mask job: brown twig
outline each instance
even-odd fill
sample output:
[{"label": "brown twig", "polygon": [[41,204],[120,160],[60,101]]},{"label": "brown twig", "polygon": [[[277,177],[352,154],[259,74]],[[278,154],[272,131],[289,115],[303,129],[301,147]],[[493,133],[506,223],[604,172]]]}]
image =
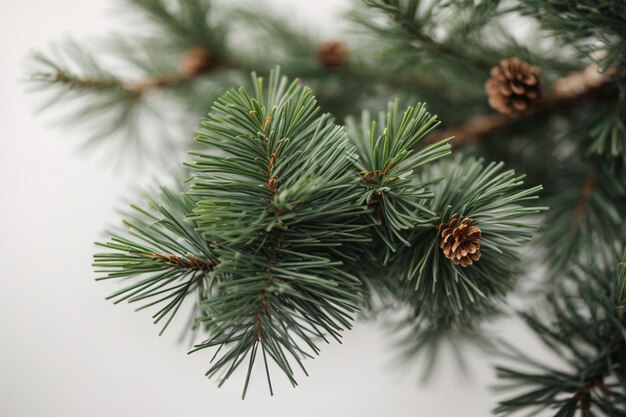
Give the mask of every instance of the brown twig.
[{"label": "brown twig", "polygon": [[469,54],[465,50],[451,47],[437,41],[432,37],[423,32],[421,28],[416,27],[413,21],[408,21],[397,14],[392,16],[395,22],[418,42],[432,51],[436,56],[443,57],[447,57],[453,59],[462,59],[469,63],[478,69],[488,71],[491,67],[490,63],[487,59]]},{"label": "brown twig", "polygon": [[593,165],[588,169],[586,177],[581,190],[581,196],[579,201],[574,210],[569,230],[569,235],[570,239],[577,234],[582,219],[588,208],[589,201],[594,190],[597,172],[596,168]]},{"label": "brown twig", "polygon": [[94,78],[80,78],[61,71],[59,71],[51,75],[52,80],[59,83],[66,84],[81,88],[94,89],[105,89],[118,88],[123,89],[124,85],[121,81],[114,79],[100,78],[102,79]]},{"label": "brown twig", "polygon": [[594,376],[587,379],[585,385],[576,392],[576,393],[572,398],[573,401],[576,401],[576,408],[581,409],[589,409],[591,405],[591,397],[590,392],[595,388],[599,388],[602,393],[606,396],[610,396],[611,392],[604,382],[604,379],[602,375],[597,375],[599,376]]},{"label": "brown twig", "polygon": [[59,71],[51,75],[53,81],[70,85],[78,88],[91,89],[118,89],[131,96],[137,96],[153,90],[169,87],[174,87],[198,78],[210,72],[232,68],[236,65],[231,62],[226,60],[217,61],[209,51],[203,48],[192,48],[184,54],[181,60],[179,70],[173,74],[157,76],[151,76],[141,79],[125,81],[109,78],[83,78]]},{"label": "brown twig", "polygon": [[593,64],[581,71],[571,74],[556,81],[553,85],[552,94],[546,98],[534,113],[526,116],[515,117],[497,113],[475,117],[458,126],[453,127],[431,135],[427,140],[428,144],[454,136],[450,144],[454,147],[458,147],[476,142],[488,138],[491,134],[512,128],[515,124],[537,115],[557,111],[592,97],[602,91],[607,83],[615,73],[614,69],[599,74],[597,65]]},{"label": "brown twig", "polygon": [[[281,282],[282,280],[278,279],[273,276],[273,268],[276,261],[277,252],[282,246],[284,242],[284,237],[281,230],[272,230],[274,241],[272,245],[267,252],[268,263],[266,269],[269,278],[261,284],[261,291],[260,304],[254,316],[254,337],[257,342],[261,340],[263,336],[263,318],[269,314],[270,300],[269,301],[268,287],[275,282]],[[278,155],[274,150],[268,158],[265,171],[266,181],[266,187],[273,195],[277,195],[280,191],[279,189],[280,181],[279,177],[274,174],[274,169]],[[266,135],[266,131],[271,121],[271,117],[267,116],[263,124],[259,127],[264,136],[264,143],[266,147],[269,141]],[[275,216],[278,217],[283,214],[282,210],[275,209]]]},{"label": "brown twig", "polygon": [[168,263],[172,268],[176,267],[181,268],[198,271],[210,272],[220,263],[219,259],[215,258],[208,259],[204,258],[200,258],[192,254],[189,254],[184,257],[172,254],[144,253],[136,253],[137,256],[162,260]]},{"label": "brown twig", "polygon": [[130,81],[124,81],[113,79],[84,78],[73,76],[62,72],[58,72],[53,75],[53,80],[59,83],[68,84],[75,88],[98,90],[106,90],[117,89],[130,96],[138,96],[150,91],[166,87],[173,87],[192,80],[200,75],[190,75],[178,74],[156,77],[149,77],[142,79]]}]

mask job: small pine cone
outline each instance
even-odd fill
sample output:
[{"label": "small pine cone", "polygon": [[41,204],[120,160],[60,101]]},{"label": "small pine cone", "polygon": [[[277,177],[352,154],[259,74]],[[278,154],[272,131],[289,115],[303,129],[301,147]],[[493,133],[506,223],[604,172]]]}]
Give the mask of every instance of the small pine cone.
[{"label": "small pine cone", "polygon": [[469,266],[478,261],[481,257],[480,245],[481,231],[477,226],[473,225],[473,220],[470,218],[463,218],[457,214],[454,214],[447,223],[441,223],[439,227],[441,238],[439,246],[442,250],[445,257],[449,259],[455,264],[464,267]]},{"label": "small pine cone", "polygon": [[539,69],[526,63],[516,58],[506,60],[502,60],[499,66],[493,67],[491,71],[491,78],[485,83],[485,89],[489,98],[489,105],[499,112],[510,115],[519,115],[532,113],[541,101],[543,96],[541,79]]},{"label": "small pine cone", "polygon": [[184,54],[181,60],[180,69],[181,74],[188,76],[197,76],[210,70],[214,67],[215,63],[214,57],[210,51],[201,47],[198,47],[191,49]]},{"label": "small pine cone", "polygon": [[349,54],[345,45],[338,41],[327,41],[320,44],[317,49],[316,54],[319,63],[325,68],[334,69],[342,66],[347,62]]}]

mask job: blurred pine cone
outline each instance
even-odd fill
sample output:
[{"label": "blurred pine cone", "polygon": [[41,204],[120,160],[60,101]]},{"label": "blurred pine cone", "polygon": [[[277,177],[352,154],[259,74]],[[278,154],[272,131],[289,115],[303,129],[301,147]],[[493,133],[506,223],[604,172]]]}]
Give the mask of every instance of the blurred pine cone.
[{"label": "blurred pine cone", "polygon": [[212,53],[205,48],[199,47],[191,49],[184,54],[181,60],[180,67],[180,71],[183,75],[191,77],[192,76],[196,76],[209,71],[213,68],[216,62]]},{"label": "blurred pine cone", "polygon": [[319,63],[324,67],[333,69],[340,67],[346,63],[349,55],[346,46],[342,42],[336,41],[327,41],[320,44],[317,49],[316,54]]},{"label": "blurred pine cone", "polygon": [[441,238],[439,246],[442,250],[445,257],[449,259],[455,264],[464,267],[470,266],[481,258],[480,244],[481,232],[480,228],[474,225],[472,218],[463,218],[457,214],[454,214],[447,223],[441,223],[438,228],[441,235]]},{"label": "blurred pine cone", "polygon": [[489,98],[489,104],[496,110],[501,113],[512,115],[519,115],[532,113],[541,101],[543,96],[539,69],[524,62],[516,58],[506,60],[502,60],[499,66],[493,67],[491,71],[491,78],[485,83],[485,89]]}]

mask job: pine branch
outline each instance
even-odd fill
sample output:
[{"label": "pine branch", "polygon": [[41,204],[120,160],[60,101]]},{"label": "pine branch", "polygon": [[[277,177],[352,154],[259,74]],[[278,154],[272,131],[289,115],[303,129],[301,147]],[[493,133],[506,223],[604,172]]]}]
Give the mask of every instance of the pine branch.
[{"label": "pine branch", "polygon": [[211,236],[221,260],[214,271],[220,278],[220,295],[203,303],[210,335],[196,350],[219,347],[207,376],[221,374],[220,384],[230,377],[247,357],[248,367],[243,393],[247,391],[251,372],[258,353],[262,352],[271,393],[272,389],[268,360],[274,361],[292,384],[296,385],[293,362],[303,369],[302,360],[319,352],[316,342],[331,337],[338,340],[343,329],[349,328],[352,314],[357,310],[361,297],[360,282],[341,268],[343,261],[351,257],[345,246],[369,241],[359,220],[366,210],[359,203],[358,177],[352,168],[356,157],[343,129],[332,124],[327,116],[321,116],[311,92],[296,82],[289,84],[274,71],[265,90],[262,79],[254,79],[255,93],[251,96],[245,89],[231,90],[219,99],[203,124],[198,139],[206,148],[206,152],[194,152],[195,161],[189,165],[195,172],[191,193],[198,201],[192,219],[198,223],[198,230]]},{"label": "pine branch", "polygon": [[[604,266],[613,263],[615,246],[623,246],[626,192],[618,168],[624,156],[624,16],[616,1],[522,0],[520,8],[498,1],[364,0],[368,10],[356,14],[358,21],[382,41],[378,46],[368,39],[360,45],[337,39],[339,54],[324,62],[318,37],[282,20],[276,12],[240,13],[236,23],[208,0],[127,0],[143,21],[151,24],[150,36],[135,41],[112,37],[113,58],[122,58],[122,67],[115,70],[84,48],[67,45],[59,57],[39,56],[34,79],[55,94],[47,105],[81,100],[72,120],[93,123],[100,137],[131,127],[128,138],[137,140],[139,112],[152,105],[160,107],[159,120],[170,114],[167,98],[190,114],[204,113],[214,94],[252,68],[266,72],[278,61],[288,73],[301,75],[319,89],[322,106],[340,117],[363,107],[382,108],[389,96],[428,95],[456,128],[427,136],[438,122],[420,103],[399,115],[399,99],[375,123],[365,111],[360,124],[349,119],[346,130],[321,113],[310,89],[271,73],[268,86],[254,76],[251,89],[231,90],[217,100],[199,130],[187,188],[163,192],[144,209],[137,207],[126,223],[129,232],[113,234],[93,262],[102,279],[124,280],[125,286],[108,298],[157,309],[154,319],[167,327],[185,303],[194,306],[194,326],[201,325],[207,335],[193,350],[216,349],[206,376],[219,377],[221,385],[239,369],[245,369],[244,397],[258,356],[262,354],[269,387],[273,393],[271,375],[277,367],[294,386],[298,367],[306,374],[303,361],[320,353],[319,343],[340,338],[360,310],[376,310],[378,300],[411,310],[401,325],[408,335],[403,341],[406,354],[436,353],[444,339],[485,341],[479,325],[499,314],[504,299],[520,277],[519,251],[535,234],[537,214],[546,209],[532,204],[542,187],[525,187],[523,177],[501,165],[471,160],[438,161],[450,153],[449,136],[453,147],[480,142],[496,133],[514,131],[526,141],[494,155],[497,161],[531,143],[517,163],[549,183],[550,207],[544,234],[546,257],[563,272],[582,275],[552,294],[559,325],[553,326],[527,314],[526,319],[543,341],[571,364],[567,373],[545,367],[529,372],[501,367],[501,376],[529,387],[529,391],[502,402],[499,413],[554,404],[562,415],[620,414],[624,397],[624,322],[626,278],[619,289],[604,287]],[[487,109],[482,84],[494,62],[517,55],[545,68],[545,81],[554,80],[551,93],[532,116],[515,118],[494,114],[472,118]],[[526,49],[502,26],[503,18],[517,11],[532,14],[548,32],[568,41]],[[230,37],[239,23],[256,42],[250,46]],[[600,65],[555,79],[592,58]],[[587,263],[593,258],[595,267],[578,268],[571,259]],[[540,146],[534,135],[555,136]],[[126,70],[139,72],[137,78],[123,75]]]},{"label": "pine branch", "polygon": [[[30,76],[35,88],[51,96],[40,108],[45,110],[63,104],[64,124],[84,127],[89,133],[87,146],[112,136],[120,141],[126,149],[130,143],[140,149],[144,155],[161,145],[158,151],[161,155],[172,148],[180,132],[173,133],[184,126],[179,115],[173,115],[171,104],[184,105],[193,112],[204,113],[213,94],[223,92],[224,84],[230,84],[228,77],[237,72],[235,63],[226,49],[226,37],[225,22],[217,20],[210,1],[200,0],[185,0],[175,5],[159,0],[127,0],[128,5],[141,12],[142,19],[153,23],[151,35],[131,36],[110,36],[104,46],[80,45],[72,40],[55,46],[49,54],[36,54],[32,60],[33,69]],[[153,132],[137,126],[139,120],[144,121],[147,115],[160,122],[160,126]],[[123,74],[137,71],[141,74],[130,76]],[[191,125],[184,128],[191,130]]]},{"label": "pine branch", "polygon": [[444,138],[453,136],[451,143],[453,147],[459,147],[487,139],[495,133],[501,133],[515,128],[518,124],[527,122],[534,117],[561,111],[572,106],[591,99],[606,92],[610,87],[615,70],[611,70],[600,74],[597,65],[593,64],[581,72],[571,74],[555,82],[553,86],[552,94],[546,98],[542,104],[533,114],[523,117],[514,117],[503,114],[492,114],[473,118],[461,125],[444,130],[432,136],[428,141],[435,142]]},{"label": "pine branch", "polygon": [[219,264],[219,260],[215,259],[202,259],[190,254],[185,257],[181,257],[176,255],[170,254],[148,253],[134,253],[134,255],[140,256],[153,259],[158,259],[166,262],[171,267],[194,271],[211,272],[215,266]]},{"label": "pine branch", "polygon": [[[92,89],[124,89],[124,83],[116,79],[100,78],[82,78],[67,72],[58,71],[58,72],[49,74],[45,73],[36,74],[35,77],[42,79],[49,79],[49,81],[68,85],[73,88]],[[129,93],[133,93],[133,91],[126,90]]]},{"label": "pine branch", "polygon": [[576,235],[580,226],[580,223],[588,208],[589,202],[595,187],[597,172],[596,168],[591,165],[587,172],[585,180],[582,187],[580,199],[574,210],[569,230],[569,234],[570,238]]},{"label": "pine branch", "polygon": [[408,231],[431,219],[434,215],[426,206],[426,201],[433,196],[428,187],[432,181],[417,183],[413,178],[414,171],[449,154],[450,148],[446,140],[415,151],[416,145],[431,131],[438,125],[437,118],[426,111],[425,105],[419,104],[406,110],[401,119],[398,114],[398,100],[388,105],[388,114],[380,113],[379,122],[371,121],[370,113],[364,112],[359,127],[354,119],[347,119],[348,134],[360,155],[358,165],[365,192],[361,201],[372,209],[368,218],[386,247],[383,263],[398,249],[398,245],[410,245],[406,235]]},{"label": "pine branch", "polygon": [[147,210],[133,205],[134,212],[125,223],[129,229],[127,234],[112,234],[111,241],[97,244],[109,251],[105,253],[94,254],[94,265],[97,273],[105,275],[97,280],[121,279],[133,281],[107,298],[112,299],[117,303],[124,301],[142,303],[141,309],[159,305],[164,305],[153,316],[155,323],[167,319],[160,333],[163,333],[190,294],[197,294],[199,300],[203,300],[209,295],[213,282],[211,274],[220,261],[204,239],[195,229],[195,225],[184,219],[194,206],[194,201],[188,197],[180,194],[181,188],[175,192],[162,187],[159,200],[150,202]]},{"label": "pine branch", "polygon": [[576,49],[581,57],[594,57],[599,62],[601,67],[605,70],[613,66],[626,64],[626,30],[624,26],[626,19],[626,11],[621,0],[581,0],[577,1],[563,0],[552,0],[548,2],[536,0],[520,0],[517,10],[523,14],[533,16],[547,33],[560,39],[565,44]]},{"label": "pine branch", "polygon": [[143,79],[128,81],[115,80],[103,78],[94,78],[82,77],[66,72],[57,72],[55,73],[43,73],[35,74],[34,77],[40,80],[48,80],[55,83],[67,86],[72,89],[91,90],[108,90],[106,89],[121,90],[125,94],[132,97],[147,93],[149,91],[169,87],[174,87],[182,83],[189,82],[199,75],[174,74],[169,76],[149,77]]},{"label": "pine branch", "polygon": [[[626,302],[623,290],[626,284],[626,252],[616,272],[596,265],[581,266],[571,274],[568,280],[560,285],[550,297],[551,310],[556,311],[556,317],[550,323],[530,314],[523,315],[530,327],[541,339],[568,367],[567,371],[534,362],[511,346],[506,347],[503,353],[517,364],[517,368],[497,366],[498,375],[502,380],[500,390],[505,391],[516,391],[509,399],[503,400],[495,410],[496,414],[509,415],[521,411],[552,409],[555,416],[569,415],[596,416],[604,415],[617,417],[626,415],[626,381],[624,377],[626,370],[626,326],[621,309]],[[530,372],[518,370],[521,365],[534,370]]]},{"label": "pine branch", "polygon": [[[615,176],[611,167],[594,162],[574,161],[571,165],[561,167],[562,175],[556,178],[552,187],[560,192],[550,196],[545,202],[552,208],[546,217],[542,240],[545,246],[550,249],[545,258],[548,265],[552,267],[553,276],[561,275],[569,269],[573,262],[594,260],[598,265],[611,265],[616,261],[613,255],[617,249],[625,244],[624,238],[626,231],[623,219],[626,214],[626,190],[622,182]],[[581,164],[587,163],[587,170],[580,172]],[[595,251],[588,251],[591,246]]]},{"label": "pine branch", "polygon": [[[429,6],[422,4],[422,0],[364,0],[365,5],[373,9],[377,9],[387,15],[398,28],[409,37],[409,42],[413,48],[421,47],[428,51],[428,55],[444,58],[449,58],[455,61],[462,61],[473,66],[477,69],[486,72],[493,66],[490,61],[485,59],[479,55],[470,53],[467,49],[458,48],[446,43],[440,42],[436,40],[424,30],[424,26],[433,20],[438,11],[435,3]],[[366,25],[381,32],[384,30],[376,27],[375,23],[361,22]]]},{"label": "pine branch", "polygon": [[217,62],[228,61],[229,56],[226,45],[226,39],[229,32],[227,22],[223,19],[216,19],[217,12],[212,0],[181,0],[174,3],[163,0],[126,0],[127,5],[135,10],[146,20],[152,24],[154,32],[171,42],[172,40],[184,46],[185,49],[202,48],[211,51]]},{"label": "pine branch", "polygon": [[408,284],[400,296],[412,309],[410,321],[413,328],[410,338],[415,346],[412,351],[418,353],[426,344],[421,338],[427,335],[432,342],[446,336],[452,328],[475,339],[479,323],[497,313],[504,297],[513,287],[519,275],[519,248],[533,237],[537,224],[536,215],[547,208],[529,205],[543,187],[523,188],[523,175],[519,176],[512,171],[504,171],[501,163],[484,165],[479,161],[468,160],[461,164],[458,159],[454,162],[441,162],[430,167],[422,173],[422,178],[445,178],[433,187],[434,197],[427,206],[436,216],[428,222],[413,230],[409,238],[411,246],[402,248],[392,259],[388,276],[399,276]]},{"label": "pine branch", "polygon": [[270,368],[278,367],[295,387],[295,367],[305,370],[303,360],[319,354],[319,341],[340,340],[342,331],[350,328],[353,314],[372,304],[373,291],[389,294],[413,307],[411,325],[418,340],[414,352],[437,343],[452,328],[476,338],[480,321],[497,313],[500,301],[515,283],[517,249],[533,235],[532,217],[544,208],[526,206],[542,187],[522,188],[522,177],[502,169],[504,165],[470,161],[455,170],[452,163],[432,164],[451,152],[446,141],[419,148],[418,144],[436,125],[436,117],[428,113],[423,105],[408,108],[400,118],[398,100],[374,123],[365,112],[361,127],[350,121],[349,134],[320,111],[310,89],[295,81],[290,84],[275,71],[270,74],[267,90],[262,78],[253,77],[254,94],[243,88],[226,92],[215,103],[196,136],[202,150],[190,152],[194,160],[186,165],[193,171],[189,189],[176,195],[164,190],[163,203],[154,203],[130,222],[129,238],[114,234],[105,254],[97,254],[95,264],[107,278],[132,278],[132,284],[112,295],[112,299],[147,302],[142,308],[164,304],[155,315],[155,322],[167,317],[165,329],[188,296],[195,292],[197,317],[208,336],[192,350],[217,349],[206,376],[219,377],[221,386],[244,362],[248,364],[242,396],[246,394],[257,355],[262,354],[269,387],[273,394]]},{"label": "pine branch", "polygon": [[316,89],[318,97],[325,109],[331,111],[338,118],[361,110],[357,103],[374,99],[384,105],[391,92],[404,92],[408,89],[416,95],[450,99],[450,95],[459,93],[450,91],[447,85],[420,71],[405,73],[390,71],[388,67],[379,65],[368,50],[370,46],[369,42],[360,44],[343,40],[336,41],[347,49],[346,61],[341,66],[329,68],[322,63],[317,55],[319,47],[324,44],[316,33],[292,22],[280,9],[247,6],[246,8],[235,8],[234,14],[246,30],[250,30],[258,41],[253,48],[247,48],[248,45],[238,45],[238,52],[244,62],[243,66],[259,71],[263,68],[271,68],[278,62],[284,72],[297,76]]}]

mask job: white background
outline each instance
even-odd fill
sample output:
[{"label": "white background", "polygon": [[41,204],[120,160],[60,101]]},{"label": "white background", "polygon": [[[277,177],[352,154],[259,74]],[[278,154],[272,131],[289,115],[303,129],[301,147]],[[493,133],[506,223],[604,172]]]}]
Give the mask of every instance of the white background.
[{"label": "white background", "polygon": [[[276,396],[269,397],[263,375],[254,380],[246,401],[240,399],[243,378],[240,374],[220,389],[203,376],[211,356],[207,351],[186,356],[186,346],[178,343],[175,330],[159,338],[148,314],[136,314],[129,305],[114,306],[103,299],[116,287],[95,282],[91,266],[94,240],[104,239],[103,230],[120,219],[116,211],[137,186],[149,184],[159,167],[115,171],[91,155],[78,152],[81,136],[49,125],[48,118],[34,114],[35,96],[26,93],[25,59],[33,49],[45,49],[51,42],[69,34],[78,39],[100,36],[112,28],[124,29],[119,17],[110,13],[112,2],[92,0],[0,0],[0,233],[0,417],[215,416],[219,417],[348,416],[452,416],[479,417],[488,415],[496,400],[489,387],[496,381],[490,358],[468,351],[469,375],[463,375],[449,355],[444,356],[428,386],[418,384],[419,360],[399,367],[391,365],[395,350],[383,326],[359,321],[353,331],[346,333],[344,343],[324,346],[320,357],[306,364],[311,377],[299,377],[300,386],[292,390],[277,373],[274,377]],[[337,14],[348,1],[314,1],[273,0],[296,11],[294,17],[310,23],[310,28],[335,32]],[[516,320],[504,320],[494,327],[516,345],[538,351],[538,346]]]}]

